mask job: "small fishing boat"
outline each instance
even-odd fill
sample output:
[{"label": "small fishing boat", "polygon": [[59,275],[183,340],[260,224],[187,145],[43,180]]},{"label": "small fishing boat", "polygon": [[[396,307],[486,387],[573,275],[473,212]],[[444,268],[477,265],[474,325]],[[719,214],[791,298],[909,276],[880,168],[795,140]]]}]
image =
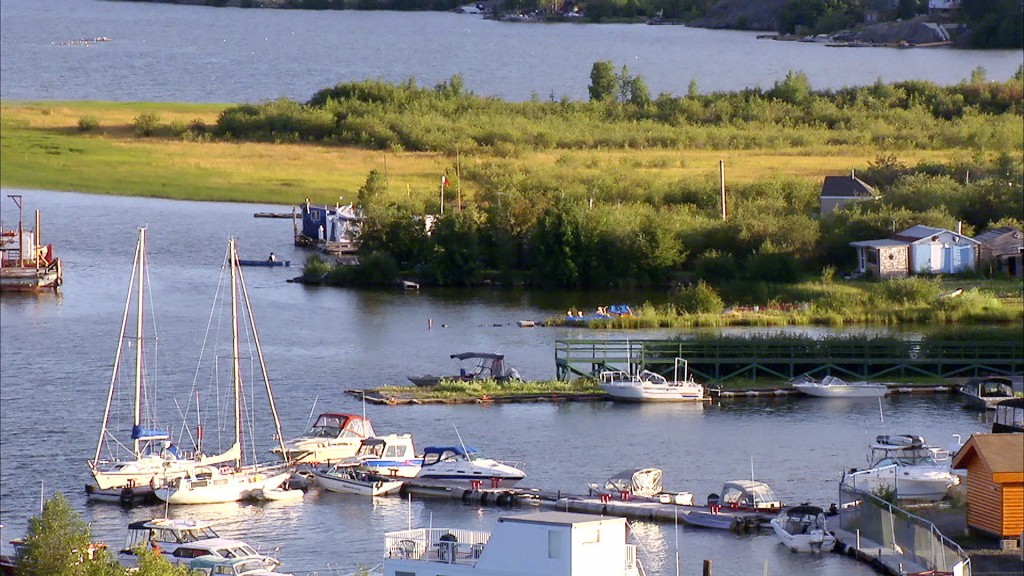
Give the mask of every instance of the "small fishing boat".
[{"label": "small fishing boat", "polygon": [[474,363],[472,367],[461,366],[458,374],[447,376],[426,375],[409,377],[410,381],[417,386],[425,387],[434,386],[443,380],[461,381],[484,380],[506,381],[511,380],[521,380],[519,373],[514,368],[506,369],[503,354],[479,352],[465,352],[450,355],[450,358],[457,361],[461,364],[468,362]]},{"label": "small fishing boat", "polygon": [[288,260],[283,261],[277,260],[249,260],[241,259],[237,262],[242,266],[253,267],[290,267],[290,261]]},{"label": "small fishing boat", "polygon": [[779,541],[793,552],[816,553],[831,551],[835,544],[835,537],[827,531],[825,511],[818,507],[806,505],[801,505],[784,509],[770,523]]},{"label": "small fishing boat", "polygon": [[997,404],[1005,400],[1013,399],[1014,395],[1011,378],[1000,376],[989,376],[971,380],[956,389],[963,400],[965,406],[973,409],[982,410],[994,409]]},{"label": "small fishing boat", "polygon": [[396,493],[400,490],[404,482],[393,478],[388,478],[347,467],[338,466],[327,470],[315,470],[311,472],[319,485],[329,491],[375,497]]},{"label": "small fishing boat", "polygon": [[876,398],[888,394],[888,387],[884,384],[859,381],[849,383],[837,377],[827,375],[818,382],[805,374],[801,379],[792,383],[793,387],[800,392],[809,396],[837,398]]},{"label": "small fishing boat", "polygon": [[45,289],[58,289],[62,284],[62,265],[59,258],[54,257],[52,245],[43,246],[40,242],[40,214],[38,209],[35,213],[35,227],[32,231],[24,228],[22,195],[8,195],[18,207],[18,228],[0,229],[0,291],[23,292],[38,292]]}]

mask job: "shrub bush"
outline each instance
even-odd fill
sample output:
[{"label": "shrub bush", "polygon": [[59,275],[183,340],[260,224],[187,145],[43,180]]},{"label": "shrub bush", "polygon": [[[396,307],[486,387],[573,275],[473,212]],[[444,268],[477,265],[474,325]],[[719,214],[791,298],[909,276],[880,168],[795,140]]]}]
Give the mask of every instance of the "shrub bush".
[{"label": "shrub bush", "polygon": [[133,122],[133,130],[136,137],[150,137],[156,134],[160,126],[160,118],[157,114],[151,113],[143,113],[136,117]]},{"label": "shrub bush", "polygon": [[78,128],[80,132],[89,132],[94,130],[99,127],[99,119],[92,115],[87,115],[80,118],[78,122]]}]

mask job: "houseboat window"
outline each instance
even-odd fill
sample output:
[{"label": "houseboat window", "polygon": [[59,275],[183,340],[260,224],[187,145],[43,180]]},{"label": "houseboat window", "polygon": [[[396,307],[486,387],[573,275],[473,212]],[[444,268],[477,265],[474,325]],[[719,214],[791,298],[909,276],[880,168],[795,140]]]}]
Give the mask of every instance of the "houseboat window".
[{"label": "houseboat window", "polygon": [[552,530],[548,530],[548,558],[553,559],[558,559],[562,558],[562,540],[561,535],[558,531]]},{"label": "houseboat window", "polygon": [[416,576],[416,572],[400,571],[396,571],[394,576]]}]

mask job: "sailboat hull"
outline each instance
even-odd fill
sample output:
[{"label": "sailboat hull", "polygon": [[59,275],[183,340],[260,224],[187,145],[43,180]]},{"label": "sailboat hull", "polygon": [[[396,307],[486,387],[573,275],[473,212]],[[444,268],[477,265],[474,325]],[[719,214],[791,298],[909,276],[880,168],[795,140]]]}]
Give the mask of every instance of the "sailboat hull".
[{"label": "sailboat hull", "polygon": [[208,504],[234,502],[252,498],[255,491],[269,492],[282,486],[291,475],[290,471],[270,475],[257,471],[237,471],[224,474],[217,473],[179,478],[170,483],[156,488],[154,492],[159,499],[170,504]]}]

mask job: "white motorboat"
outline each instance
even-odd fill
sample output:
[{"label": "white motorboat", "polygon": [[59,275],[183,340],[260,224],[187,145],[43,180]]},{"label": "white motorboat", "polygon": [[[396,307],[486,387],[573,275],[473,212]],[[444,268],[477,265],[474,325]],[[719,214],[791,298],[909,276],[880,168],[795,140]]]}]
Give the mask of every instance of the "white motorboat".
[{"label": "white motorboat", "polygon": [[123,566],[131,568],[138,565],[138,552],[142,549],[148,549],[159,552],[172,564],[187,563],[192,559],[202,556],[223,559],[251,559],[259,561],[264,569],[273,570],[281,564],[276,558],[261,554],[250,545],[242,541],[220,537],[216,532],[210,522],[192,519],[180,519],[161,518],[133,522],[128,525],[128,532],[124,546],[118,553],[118,562]]},{"label": "white motorboat", "polygon": [[[375,436],[371,422],[364,417],[345,413],[321,413],[312,426],[303,435],[285,442],[284,448],[287,459],[296,464],[329,464],[354,456],[364,439]],[[282,447],[274,447],[271,451],[276,454],[282,454]]]},{"label": "white motorboat", "polygon": [[511,487],[527,475],[516,465],[483,457],[474,449],[461,446],[431,446],[424,450],[421,470],[414,478],[410,479],[410,484],[425,486],[469,488],[492,487]]},{"label": "white motorboat", "polygon": [[877,436],[871,447],[870,466],[864,470],[851,469],[843,475],[842,483],[858,491],[876,493],[892,490],[896,499],[905,500],[936,501],[946,497],[950,489],[960,484],[960,478],[949,469],[949,452],[944,449],[928,446],[921,436],[906,434]]},{"label": "white motorboat", "polygon": [[800,392],[807,395],[819,397],[842,398],[876,398],[886,395],[889,389],[885,384],[865,382],[866,381],[847,382],[837,377],[827,375],[818,382],[805,374],[801,379],[792,383],[793,387]]},{"label": "white motorboat", "polygon": [[[146,235],[147,229],[140,228],[121,324],[120,335],[100,433],[94,457],[87,464],[96,484],[85,487],[90,499],[119,501],[123,504],[131,504],[137,498],[151,494],[150,483],[156,475],[175,477],[200,464],[218,464],[235,458],[234,453],[208,457],[179,450],[171,441],[168,432],[156,429],[151,419],[155,411],[153,381],[146,362],[152,354],[155,338],[147,339],[145,334],[148,272],[147,266]],[[122,410],[131,410],[131,429],[118,429],[116,414]],[[134,320],[134,335],[128,335],[130,320]],[[120,406],[119,399],[130,400],[131,406]],[[134,349],[134,354],[129,355],[129,349]]]},{"label": "white motorboat", "polygon": [[769,485],[763,482],[754,480],[733,480],[724,482],[721,495],[711,494],[708,498],[708,506],[719,505],[730,509],[749,510],[776,510],[781,509],[783,505]]},{"label": "white motorboat", "polygon": [[1014,399],[1014,395],[1011,378],[998,376],[988,376],[990,377],[974,378],[956,389],[963,400],[965,406],[980,410],[987,410],[994,409],[997,404],[1005,400]]},{"label": "white motorboat", "polygon": [[780,543],[788,548],[793,552],[816,553],[831,551],[835,544],[835,537],[827,531],[825,512],[820,507],[801,505],[782,510],[777,517],[773,518],[770,523]]},{"label": "white motorboat", "polygon": [[382,476],[397,478],[413,478],[421,471],[423,459],[416,456],[412,434],[392,434],[364,439],[355,456],[338,462],[339,467],[345,466],[358,467],[363,471]]},{"label": "white motorboat", "polygon": [[[627,371],[617,370],[602,371],[599,375],[598,386],[615,400],[649,402],[658,401],[662,402],[703,401],[708,399],[703,386],[695,382],[688,373],[687,361],[676,357],[673,377],[671,381],[660,374],[646,369],[633,374]],[[682,378],[680,378],[680,369],[682,369]]]},{"label": "white motorboat", "polygon": [[405,481],[380,476],[349,467],[335,467],[327,470],[317,470],[311,471],[318,485],[329,491],[368,496],[381,496],[399,492]]},{"label": "white motorboat", "polygon": [[[155,477],[151,483],[158,498],[170,504],[203,504],[239,501],[278,489],[286,483],[291,475],[286,462],[269,464],[244,464],[241,449],[241,437],[244,426],[242,405],[244,396],[241,366],[239,302],[249,330],[248,336],[255,349],[255,360],[260,368],[274,426],[275,437],[281,442],[281,454],[287,455],[287,450],[283,443],[280,424],[273,394],[251,308],[249,297],[238,261],[236,244],[233,238],[228,243],[225,266],[229,279],[231,322],[231,397],[234,414],[234,442],[228,452],[234,456],[233,461],[217,466],[198,466],[187,471],[185,475],[173,478]],[[215,308],[211,314],[219,312]]]},{"label": "white motorboat", "polygon": [[555,511],[544,511],[500,517],[492,533],[452,528],[424,528],[385,533],[384,576],[400,576],[414,574],[444,574],[452,576],[503,576],[513,574],[527,574],[551,576],[642,576],[644,571],[638,557],[636,545],[627,544],[626,519]]}]

